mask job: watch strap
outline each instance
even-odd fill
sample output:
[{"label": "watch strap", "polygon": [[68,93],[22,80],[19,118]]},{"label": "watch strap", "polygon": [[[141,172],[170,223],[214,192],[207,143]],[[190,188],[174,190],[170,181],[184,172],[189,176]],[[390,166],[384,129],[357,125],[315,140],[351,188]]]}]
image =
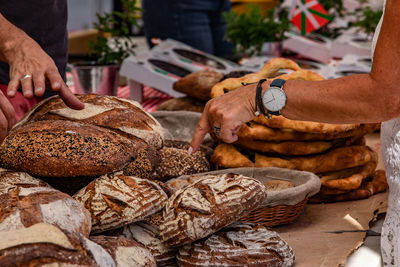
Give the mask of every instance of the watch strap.
[{"label": "watch strap", "polygon": [[272,81],[270,85],[270,87],[277,87],[282,88],[284,85],[286,81],[287,80],[281,79],[276,79]]}]

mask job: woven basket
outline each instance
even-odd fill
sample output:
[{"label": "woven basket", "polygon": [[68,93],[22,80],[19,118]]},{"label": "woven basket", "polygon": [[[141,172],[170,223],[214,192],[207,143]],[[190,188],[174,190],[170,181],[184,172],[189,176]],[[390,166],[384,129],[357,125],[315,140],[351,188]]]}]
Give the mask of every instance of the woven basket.
[{"label": "woven basket", "polygon": [[[295,220],[302,211],[309,198],[320,190],[320,178],[313,173],[272,167],[262,168],[253,168],[238,168],[221,170],[197,174],[195,175],[234,173],[241,174],[258,180],[263,183],[270,180],[276,179],[288,181],[294,183],[295,187],[277,191],[269,191],[266,198],[258,207],[240,220],[243,221],[260,224],[270,227],[290,223]],[[182,176],[175,179],[185,179],[190,176]],[[166,183],[168,184],[173,181],[171,180]]]},{"label": "woven basket", "polygon": [[305,199],[298,203],[294,205],[286,205],[270,206],[272,207],[267,206],[253,210],[246,217],[242,217],[241,221],[243,221],[257,224],[261,224],[267,227],[271,227],[281,225],[288,224],[294,221],[300,214],[303,211],[304,207],[308,200],[306,197]]}]

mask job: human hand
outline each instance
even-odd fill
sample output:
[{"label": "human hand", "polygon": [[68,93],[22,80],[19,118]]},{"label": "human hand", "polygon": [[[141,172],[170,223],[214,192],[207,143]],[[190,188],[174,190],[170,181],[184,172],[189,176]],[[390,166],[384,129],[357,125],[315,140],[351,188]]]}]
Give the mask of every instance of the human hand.
[{"label": "human hand", "polygon": [[[199,121],[191,142],[191,147],[189,150],[189,154],[194,153],[199,147],[207,133],[214,132],[218,138],[227,143],[232,143],[238,140],[237,133],[240,129],[243,123],[247,122],[254,118],[255,114],[255,106],[256,84],[245,86],[208,101],[202,114]],[[269,82],[265,82],[265,84],[269,84]]]},{"label": "human hand", "polygon": [[21,87],[24,97],[30,98],[34,95],[39,97],[43,96],[47,85],[52,90],[57,92],[66,104],[68,107],[75,109],[83,109],[84,105],[69,89],[64,82],[54,62],[41,48],[35,41],[28,36],[21,34],[19,43],[12,48],[13,53],[8,53],[7,61],[10,66],[10,81],[8,85],[7,93],[9,97],[14,97],[19,87]]},{"label": "human hand", "polygon": [[15,112],[13,107],[6,97],[3,93],[4,92],[0,91],[0,143],[2,142],[7,135],[9,131],[15,123]]}]

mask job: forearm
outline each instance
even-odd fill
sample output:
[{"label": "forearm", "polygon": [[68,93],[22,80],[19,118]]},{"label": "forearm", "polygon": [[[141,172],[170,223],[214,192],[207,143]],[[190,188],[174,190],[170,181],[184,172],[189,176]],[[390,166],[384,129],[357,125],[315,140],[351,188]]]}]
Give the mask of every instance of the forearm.
[{"label": "forearm", "polygon": [[359,123],[378,122],[391,119],[400,115],[400,87],[397,89],[395,85],[382,79],[382,81],[374,79],[373,75],[367,74],[362,75],[355,75],[342,78],[316,82],[298,81],[287,81],[284,87],[287,97],[287,103],[285,107],[282,111],[282,115],[290,119],[301,120],[307,120],[332,123]]}]

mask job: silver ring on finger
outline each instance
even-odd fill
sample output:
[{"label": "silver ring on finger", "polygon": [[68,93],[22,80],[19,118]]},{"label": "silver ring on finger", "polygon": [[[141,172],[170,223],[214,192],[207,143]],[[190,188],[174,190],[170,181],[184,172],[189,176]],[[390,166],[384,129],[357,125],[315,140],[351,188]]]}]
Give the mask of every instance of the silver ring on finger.
[{"label": "silver ring on finger", "polygon": [[23,75],[20,79],[20,81],[21,81],[28,78],[32,78],[32,75],[28,74]]},{"label": "silver ring on finger", "polygon": [[219,136],[220,135],[221,127],[215,126],[214,124],[214,132],[216,136]]}]

